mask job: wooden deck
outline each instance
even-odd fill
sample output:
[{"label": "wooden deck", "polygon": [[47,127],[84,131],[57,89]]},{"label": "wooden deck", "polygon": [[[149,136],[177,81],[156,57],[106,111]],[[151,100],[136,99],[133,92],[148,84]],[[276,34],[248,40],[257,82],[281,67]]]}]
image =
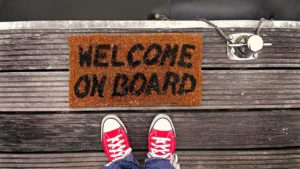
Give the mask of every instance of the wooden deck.
[{"label": "wooden deck", "polygon": [[[213,28],[200,21],[51,21],[53,22],[22,22],[0,23],[0,168],[102,168],[107,161],[100,144],[100,122],[105,115],[113,113],[119,116],[128,128],[129,137],[136,156],[141,162],[146,157],[147,145],[147,131],[154,116],[158,113],[167,113],[172,119],[176,129],[178,140],[177,150],[182,169],[255,169],[262,168],[295,169],[300,168],[300,22],[279,21],[267,22],[263,27],[261,34],[266,42],[272,42],[273,46],[264,49],[257,60],[249,61],[231,61],[226,58],[226,44]],[[203,36],[203,76],[202,105],[195,107],[172,107],[168,106],[154,107],[112,107],[69,109],[68,104],[68,55],[67,36],[75,34],[110,33],[115,32],[200,32]],[[254,21],[217,21],[216,24],[221,26],[227,34],[235,32],[254,32],[258,22]]]}]

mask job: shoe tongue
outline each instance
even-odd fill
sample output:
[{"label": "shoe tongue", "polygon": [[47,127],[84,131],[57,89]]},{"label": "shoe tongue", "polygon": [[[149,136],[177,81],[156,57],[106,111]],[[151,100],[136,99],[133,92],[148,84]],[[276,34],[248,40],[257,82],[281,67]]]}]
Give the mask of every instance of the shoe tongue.
[{"label": "shoe tongue", "polygon": [[105,133],[105,134],[108,138],[112,138],[117,136],[118,135],[122,133],[123,132],[121,132],[123,128],[121,127],[116,129],[115,129],[111,131]]},{"label": "shoe tongue", "polygon": [[169,138],[171,134],[173,131],[172,130],[168,131],[164,131],[153,129],[156,134],[156,137],[165,137]]}]

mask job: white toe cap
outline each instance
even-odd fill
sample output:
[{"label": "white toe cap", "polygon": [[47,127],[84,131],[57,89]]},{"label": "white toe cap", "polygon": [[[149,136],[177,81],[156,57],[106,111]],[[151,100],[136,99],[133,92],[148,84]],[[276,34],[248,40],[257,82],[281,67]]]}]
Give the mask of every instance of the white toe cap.
[{"label": "white toe cap", "polygon": [[113,119],[107,119],[104,123],[103,128],[103,132],[108,132],[116,129],[121,127],[121,126],[118,121],[117,121]]},{"label": "white toe cap", "polygon": [[172,127],[170,122],[166,119],[162,118],[163,119],[159,119],[158,122],[157,120],[154,126],[152,127],[156,130],[164,131],[168,131],[172,130]]}]

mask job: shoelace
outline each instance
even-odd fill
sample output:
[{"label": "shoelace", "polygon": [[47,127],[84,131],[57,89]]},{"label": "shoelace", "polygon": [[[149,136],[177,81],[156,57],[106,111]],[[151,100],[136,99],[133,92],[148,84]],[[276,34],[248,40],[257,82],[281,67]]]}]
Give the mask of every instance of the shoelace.
[{"label": "shoelace", "polygon": [[115,159],[113,161],[121,159],[127,155],[131,153],[132,149],[130,148],[129,148],[126,150],[123,149],[127,146],[121,144],[125,142],[125,140],[123,139],[119,139],[124,135],[120,134],[118,135],[117,136],[113,138],[107,139],[107,142],[111,142],[111,144],[108,144],[109,149],[110,148],[109,152],[114,154],[111,155],[111,157]]},{"label": "shoelace", "polygon": [[[151,144],[154,148],[151,149],[151,151],[152,157],[161,158],[165,158],[170,159],[171,155],[170,150],[170,146],[172,145],[168,144],[167,145],[167,141],[171,141],[171,139],[169,138],[153,137],[151,139],[155,140],[155,143],[151,143]],[[160,155],[161,153],[163,155]],[[158,154],[159,152],[160,154]]]}]

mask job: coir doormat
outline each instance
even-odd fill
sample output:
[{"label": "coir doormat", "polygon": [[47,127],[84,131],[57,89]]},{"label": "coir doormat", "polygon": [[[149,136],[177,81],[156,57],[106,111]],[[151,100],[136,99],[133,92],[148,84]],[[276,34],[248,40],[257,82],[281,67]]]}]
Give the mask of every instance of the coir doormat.
[{"label": "coir doormat", "polygon": [[68,40],[69,44],[69,62],[70,66],[69,91],[69,104],[70,108],[89,107],[112,106],[152,106],[175,105],[188,106],[199,105],[201,100],[201,87],[202,83],[201,70],[202,48],[202,38],[200,34],[184,33],[156,33],[152,34],[100,34],[71,36]]}]

